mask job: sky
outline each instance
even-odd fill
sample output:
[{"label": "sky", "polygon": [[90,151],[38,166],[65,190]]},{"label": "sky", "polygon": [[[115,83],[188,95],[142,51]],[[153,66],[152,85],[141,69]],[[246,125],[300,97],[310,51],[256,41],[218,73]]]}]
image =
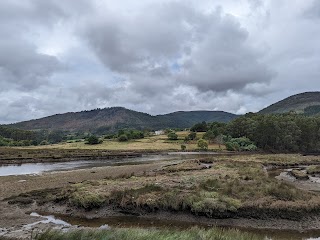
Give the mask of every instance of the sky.
[{"label": "sky", "polygon": [[137,1],[127,0],[0,0],[0,124],[39,118],[54,114],[109,107],[120,106],[154,115],[178,111],[207,110],[220,110],[240,114],[258,111],[267,106],[288,96],[302,92],[320,90],[320,0],[141,0]]}]

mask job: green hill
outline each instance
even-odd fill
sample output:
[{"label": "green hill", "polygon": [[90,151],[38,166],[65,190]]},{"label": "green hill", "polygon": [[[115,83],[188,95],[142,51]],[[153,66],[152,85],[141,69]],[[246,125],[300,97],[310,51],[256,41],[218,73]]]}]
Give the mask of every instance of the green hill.
[{"label": "green hill", "polygon": [[72,112],[63,114],[59,114],[35,120],[26,121],[8,125],[11,127],[27,130],[58,130],[74,132],[83,131],[81,132],[103,133],[110,132],[125,128],[144,129],[148,128],[149,129],[180,128],[185,128],[190,127],[196,123],[204,121],[211,122],[215,121],[222,122],[228,122],[237,117],[237,115],[220,111],[200,111],[178,112],[162,115],[153,116],[146,113],[138,112],[120,107],[111,107],[113,108],[97,109],[88,111],[76,112]]},{"label": "green hill", "polygon": [[306,93],[302,93],[295,95],[291,96],[285,99],[273,104],[266,108],[262,109],[259,113],[265,114],[284,113],[292,111],[300,114],[304,114],[310,116],[319,115],[320,113],[320,92],[304,92]]}]

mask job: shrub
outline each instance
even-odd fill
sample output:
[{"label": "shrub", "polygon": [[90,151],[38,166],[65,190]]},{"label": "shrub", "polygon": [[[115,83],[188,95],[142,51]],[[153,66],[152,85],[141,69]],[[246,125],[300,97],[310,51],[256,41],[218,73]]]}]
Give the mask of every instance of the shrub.
[{"label": "shrub", "polygon": [[40,145],[49,145],[49,142],[45,140],[44,140],[40,142]]},{"label": "shrub", "polygon": [[186,150],[186,145],[181,144],[183,145],[181,145],[181,150],[184,151]]},{"label": "shrub", "polygon": [[171,132],[167,135],[169,140],[177,140],[178,139],[178,135],[176,133],[172,132]]},{"label": "shrub", "polygon": [[190,134],[189,132],[188,139],[192,140],[196,139],[196,134],[197,136],[196,132],[191,132]]},{"label": "shrub", "polygon": [[124,134],[123,134],[119,136],[118,139],[119,142],[124,142],[128,141],[128,136]]},{"label": "shrub", "polygon": [[206,140],[202,139],[200,139],[199,141],[198,139],[197,145],[199,149],[203,150],[207,150],[208,148],[208,142]]},{"label": "shrub", "polygon": [[227,151],[253,151],[257,150],[257,148],[255,144],[249,139],[245,137],[241,137],[239,138],[229,138],[227,142],[225,143]]},{"label": "shrub", "polygon": [[87,144],[93,145],[101,143],[103,141],[98,140],[100,139],[94,135],[90,136],[87,140]]}]

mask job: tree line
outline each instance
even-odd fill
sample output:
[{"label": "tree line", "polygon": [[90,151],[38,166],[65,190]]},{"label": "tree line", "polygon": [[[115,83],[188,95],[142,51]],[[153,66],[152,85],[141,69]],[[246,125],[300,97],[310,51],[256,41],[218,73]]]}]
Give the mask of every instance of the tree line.
[{"label": "tree line", "polygon": [[45,130],[37,131],[32,131],[24,130],[2,126],[0,126],[0,146],[22,146],[39,145],[43,145],[52,143],[56,143],[60,142],[66,137],[66,133],[61,131],[49,131]]},{"label": "tree line", "polygon": [[237,150],[255,150],[255,146],[262,150],[284,152],[311,152],[320,151],[320,117],[310,117],[293,113],[281,114],[272,114],[268,115],[249,113],[228,123],[207,123],[203,122],[195,125],[189,130],[196,132],[206,132],[203,138],[207,138],[210,141],[216,141],[218,137],[226,144],[227,148]]}]

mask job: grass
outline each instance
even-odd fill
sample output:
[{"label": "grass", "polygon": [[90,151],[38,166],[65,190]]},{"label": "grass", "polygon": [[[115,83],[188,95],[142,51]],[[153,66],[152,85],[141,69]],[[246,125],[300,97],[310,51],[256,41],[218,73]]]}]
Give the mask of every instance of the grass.
[{"label": "grass", "polygon": [[308,180],[309,178],[308,174],[306,172],[299,170],[292,170],[291,173],[291,175],[300,180]]},{"label": "grass", "polygon": [[307,173],[312,175],[315,174],[320,174],[320,166],[319,165],[317,166],[311,166],[307,167]]},{"label": "grass", "polygon": [[[181,144],[187,145],[187,151],[193,151],[198,149],[196,140],[188,143],[184,143],[184,139],[188,134],[188,132],[183,131],[181,132],[177,132],[178,140],[174,141],[169,141],[166,135],[159,135],[155,136],[147,137],[143,139],[133,140],[126,142],[119,142],[116,140],[105,140],[102,144],[92,145],[85,144],[85,142],[66,142],[58,144],[47,145],[43,146],[37,146],[23,147],[22,149],[90,149],[100,149],[112,151],[149,151],[147,150],[156,151],[176,151],[181,150]],[[219,147],[219,144],[209,144],[208,150],[212,150],[216,151],[225,149],[223,145]],[[198,137],[202,137],[203,133],[197,133]],[[21,149],[20,147],[16,149]]]},{"label": "grass", "polygon": [[117,229],[105,230],[80,230],[68,232],[64,233],[59,231],[50,230],[43,233],[35,236],[35,240],[103,240],[107,240],[111,239],[116,240],[147,240],[151,239],[164,240],[196,240],[200,239],[207,240],[205,239],[216,240],[261,240],[264,238],[248,233],[244,233],[237,230],[226,230],[215,228],[208,230],[201,229],[197,228],[192,228],[188,230],[166,230],[144,229],[135,228],[125,229],[115,228]]},{"label": "grass", "polygon": [[[48,196],[41,195],[40,204],[44,203],[45,199],[49,202],[58,202],[77,208],[87,210],[98,209],[105,206],[112,206],[116,209],[123,209],[134,212],[173,211],[181,211],[196,215],[202,215],[212,218],[250,217],[261,218],[270,217],[292,219],[298,219],[307,213],[320,211],[320,198],[319,194],[298,189],[291,185],[269,177],[263,168],[263,164],[256,162],[247,162],[221,159],[213,163],[213,168],[198,168],[200,160],[188,160],[179,164],[164,167],[155,172],[150,172],[137,176],[124,176],[123,178],[107,179],[77,183],[64,188],[54,195],[52,191]],[[29,202],[21,195],[9,200],[13,203],[19,203],[19,199],[22,199],[21,205]],[[30,198],[38,194],[29,194]],[[37,203],[40,199],[34,199]]]}]

